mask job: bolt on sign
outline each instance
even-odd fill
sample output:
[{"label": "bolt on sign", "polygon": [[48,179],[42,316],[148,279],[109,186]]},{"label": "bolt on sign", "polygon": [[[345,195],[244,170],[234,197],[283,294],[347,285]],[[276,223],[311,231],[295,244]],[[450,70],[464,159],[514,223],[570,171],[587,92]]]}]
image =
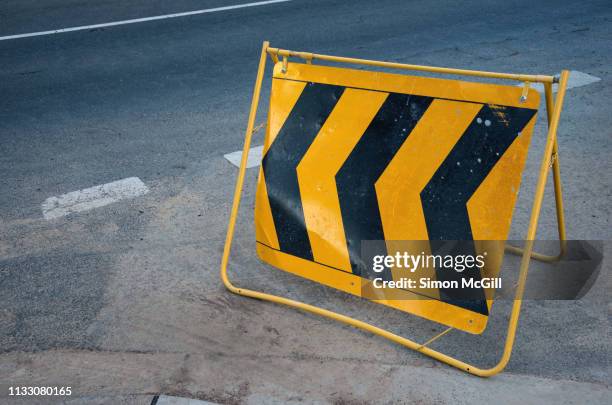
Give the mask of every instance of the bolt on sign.
[{"label": "bolt on sign", "polygon": [[[358,296],[371,281],[366,275],[371,267],[361,256],[362,241],[386,240],[388,253],[405,250],[401,241],[451,240],[464,241],[506,240],[539,105],[539,94],[531,88],[525,102],[521,102],[521,87],[346,69],[308,64],[288,64],[286,72],[280,62],[274,68],[264,153],[258,184],[255,213],[257,251],[262,260],[281,269]],[[407,290],[404,299],[378,299],[382,303],[468,332],[481,333],[485,328],[491,303],[482,289],[479,297],[464,298],[465,289],[449,289],[443,294],[435,290],[419,299]],[[433,278],[464,277],[452,271],[429,269]],[[431,252],[427,244],[419,247]]]},{"label": "bolt on sign", "polygon": [[[485,377],[499,373],[507,365],[513,347],[530,261],[555,262],[567,251],[556,135],[569,73],[565,70],[558,76],[501,73],[412,65],[333,56],[271,48],[265,41],[261,54],[221,266],[221,277],[225,286],[233,293],[286,305],[340,321],[386,338],[472,374]],[[262,162],[258,180],[255,207],[256,251],[263,261],[300,277],[446,325],[447,329],[421,344],[366,322],[310,304],[233,285],[227,271],[267,56],[275,62],[274,66]],[[494,367],[483,369],[432,349],[429,345],[453,329],[479,335],[486,327],[497,282],[491,282],[499,272],[505,252],[522,256],[502,357]],[[548,130],[523,249],[509,244],[507,239],[540,102],[540,94],[529,87],[532,82],[544,84]],[[552,167],[553,174],[560,252],[552,257],[532,250],[548,174]],[[313,64],[314,59],[328,62],[523,82],[523,86],[506,85],[359,70]],[[414,271],[428,283],[417,289],[402,277],[401,254],[411,253]],[[464,254],[452,272],[431,258],[459,251]],[[476,287],[469,290],[450,287],[460,279]],[[375,289],[377,282],[403,285],[398,289]],[[465,269],[468,256],[483,267]],[[552,83],[559,83],[557,96],[553,98]],[[289,63],[289,57],[306,61]]]}]

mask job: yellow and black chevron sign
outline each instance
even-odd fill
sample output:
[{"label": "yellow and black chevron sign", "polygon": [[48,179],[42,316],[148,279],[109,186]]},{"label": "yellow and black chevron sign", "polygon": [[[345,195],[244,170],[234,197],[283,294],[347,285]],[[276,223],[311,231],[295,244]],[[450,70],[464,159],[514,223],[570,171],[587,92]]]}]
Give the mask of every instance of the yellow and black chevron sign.
[{"label": "yellow and black chevron sign", "polygon": [[[360,255],[362,241],[385,240],[390,254],[394,251],[393,241],[474,241],[474,249],[478,251],[478,241],[507,239],[539,102],[539,94],[531,89],[525,102],[520,102],[522,88],[507,86],[344,69],[290,62],[285,73],[279,63],[274,68],[268,123],[256,200],[256,233],[258,255],[265,261],[281,269],[344,291],[360,296],[369,270]],[[427,299],[378,300],[383,303],[469,332],[478,333],[486,326],[490,298],[483,292],[478,299],[464,300],[460,291],[431,291]],[[431,278],[450,277],[433,270]],[[429,253],[436,248],[432,243],[424,243]],[[397,276],[392,272],[384,276],[391,279]]]}]

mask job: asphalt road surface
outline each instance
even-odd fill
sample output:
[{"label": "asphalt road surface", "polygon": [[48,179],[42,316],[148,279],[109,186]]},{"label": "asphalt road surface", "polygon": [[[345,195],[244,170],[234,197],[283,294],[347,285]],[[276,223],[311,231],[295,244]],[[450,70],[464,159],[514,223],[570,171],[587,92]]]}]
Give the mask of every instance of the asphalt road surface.
[{"label": "asphalt road surface", "polygon": [[[504,373],[488,381],[472,377],[369,334],[321,318],[227,293],[219,282],[218,271],[237,169],[222,156],[241,148],[262,40],[283,48],[382,60],[483,70],[554,74],[565,68],[586,73],[602,80],[569,90],[559,130],[559,140],[569,238],[610,241],[611,151],[612,7],[608,1],[466,1],[314,1],[296,0],[189,16],[0,41],[0,387],[49,384],[73,387],[72,403],[149,403],[153,394],[163,393],[224,403],[469,403],[497,398],[502,403],[605,403],[611,397],[610,262],[604,259],[601,278],[584,300],[576,302],[542,301],[525,303],[513,358]],[[255,257],[252,211],[257,169],[250,168],[231,262],[232,276],[240,284],[305,299],[381,325],[423,342],[441,327],[330,291],[262,265]],[[78,0],[10,1],[0,3],[0,37],[225,6],[223,1],[84,1]],[[131,177],[138,177],[148,188],[148,194],[53,219],[45,219],[41,205],[47,198]],[[433,346],[479,364],[492,365],[499,355],[509,304],[500,302],[496,308],[501,314],[482,337],[457,332]],[[511,232],[514,239],[524,236],[545,134],[545,122],[538,121]],[[555,239],[556,231],[552,190],[548,188],[538,238]],[[257,122],[265,121],[270,66]],[[48,403],[49,399],[29,398],[30,403]],[[262,144],[262,134],[256,134],[255,145]],[[10,399],[0,392],[0,404]]]}]

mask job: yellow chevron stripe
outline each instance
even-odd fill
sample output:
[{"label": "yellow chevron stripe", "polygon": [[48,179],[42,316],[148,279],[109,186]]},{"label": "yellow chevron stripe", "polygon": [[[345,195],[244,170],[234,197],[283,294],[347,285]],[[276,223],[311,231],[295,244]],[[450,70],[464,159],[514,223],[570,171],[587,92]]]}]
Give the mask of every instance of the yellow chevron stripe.
[{"label": "yellow chevron stripe", "polygon": [[387,93],[375,92],[363,90],[346,89],[334,109],[325,122],[297,169],[305,221],[315,261],[347,271],[352,271],[349,259],[335,179],[336,174],[351,152],[387,97]]},{"label": "yellow chevron stripe", "polygon": [[267,130],[264,145],[264,155],[276,137],[300,96],[307,83],[301,82],[282,80],[273,80],[272,85],[270,105],[270,110],[268,116]]},{"label": "yellow chevron stripe", "polygon": [[[427,229],[420,197],[421,192],[475,117],[483,105],[435,99],[397,153],[377,182],[376,187],[383,228],[389,254],[406,251],[415,256],[421,253],[430,254]],[[420,267],[413,274],[415,278],[428,277],[435,279],[435,268]],[[439,298],[439,292],[436,288],[418,291],[434,298]],[[404,270],[395,269],[393,273],[394,279],[407,276]]]}]

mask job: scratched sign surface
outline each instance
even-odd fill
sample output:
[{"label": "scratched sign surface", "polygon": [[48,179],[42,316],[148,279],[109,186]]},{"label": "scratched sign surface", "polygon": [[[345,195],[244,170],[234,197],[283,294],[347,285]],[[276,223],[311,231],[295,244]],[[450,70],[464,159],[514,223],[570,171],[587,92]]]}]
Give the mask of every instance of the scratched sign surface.
[{"label": "scratched sign surface", "polygon": [[[290,63],[285,73],[279,63],[274,69],[263,160],[259,176],[255,213],[257,248],[260,258],[278,268],[361,297],[369,269],[361,255],[361,241],[386,241],[389,255],[400,248],[391,241],[472,241],[474,254],[483,249],[480,241],[507,239],[539,102],[539,93],[530,89],[526,102],[520,102],[522,88],[517,87]],[[486,325],[492,299],[484,290],[477,299],[463,300],[460,291],[433,291],[421,300],[406,291],[407,299],[375,300],[386,305],[473,333],[481,333]],[[439,272],[431,271],[431,279],[451,277]],[[417,247],[431,252],[434,248],[425,242]],[[499,268],[503,248],[493,262]],[[398,277],[392,270],[386,277]],[[483,274],[471,274],[476,279]]]}]

